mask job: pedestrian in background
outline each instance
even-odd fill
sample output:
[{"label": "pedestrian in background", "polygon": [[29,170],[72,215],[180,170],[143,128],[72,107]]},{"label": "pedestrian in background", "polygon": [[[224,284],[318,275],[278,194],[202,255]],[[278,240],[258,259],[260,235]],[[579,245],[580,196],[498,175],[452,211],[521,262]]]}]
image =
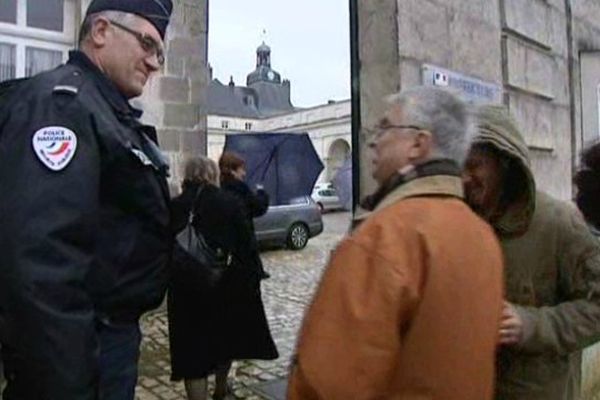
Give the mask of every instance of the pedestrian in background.
[{"label": "pedestrian in background", "polygon": [[275,359],[278,355],[269,330],[260,293],[260,282],[256,273],[256,266],[246,261],[256,258],[253,234],[240,199],[231,193],[219,188],[219,170],[215,162],[205,157],[195,157],[186,162],[182,194],[173,200],[173,217],[176,230],[182,230],[192,209],[194,217],[191,223],[196,232],[201,235],[212,249],[230,260],[221,281],[213,288],[208,288],[203,283],[188,278],[188,273],[178,276],[178,268],[174,265],[174,274],[169,296],[169,316],[172,375],[173,380],[184,379],[189,400],[202,400],[207,398],[207,376],[214,373],[216,384],[213,399],[222,399],[231,392],[227,379],[232,360],[245,359]]},{"label": "pedestrian in background", "polygon": [[256,237],[253,219],[262,216],[267,212],[269,205],[269,197],[265,190],[259,185],[256,191],[252,191],[244,181],[246,174],[246,170],[245,161],[238,155],[232,152],[226,151],[221,156],[219,160],[219,166],[221,173],[221,187],[237,196],[242,201],[243,210],[253,235],[253,245],[256,249],[256,259],[252,261],[261,280],[269,277],[264,268],[258,252],[258,245]]},{"label": "pedestrian in background", "polygon": [[574,180],[577,190],[575,201],[579,209],[583,214],[588,223],[591,225],[596,233],[600,232],[600,143],[595,143],[584,150],[581,157],[581,163],[577,172]]},{"label": "pedestrian in background", "polygon": [[158,148],[155,129],[139,122],[140,111],[133,108],[127,100],[141,95],[148,79],[159,71],[164,61],[163,41],[172,9],[171,0],[92,0],[81,27],[79,50],[70,52],[67,64],[15,84],[0,112],[0,181],[5,189],[0,192],[0,338],[7,383],[3,400],[133,400],[136,383],[140,341],[139,316],[162,303],[168,280],[168,264],[171,252],[170,199],[166,178],[168,167]]},{"label": "pedestrian in background", "polygon": [[496,390],[496,400],[574,400],[580,398],[581,364],[581,350],[600,338],[600,246],[573,205],[556,199],[537,189],[530,167],[528,148],[514,120],[504,106],[482,106],[478,113],[478,132],[465,166],[464,179],[467,201],[476,212],[493,226],[500,240],[504,255],[506,299],[500,330]]},{"label": "pedestrian in background", "polygon": [[450,93],[436,88],[420,87],[390,97],[371,146],[374,151],[373,176],[378,184],[378,190],[366,204],[370,211],[355,231],[342,241],[334,252],[303,323],[297,346],[297,354],[289,380],[288,399],[324,399],[328,400],[395,399],[483,400],[492,398],[497,331],[502,309],[502,262],[500,249],[492,229],[472,212],[463,201],[461,167],[469,147],[472,130],[467,105]]}]

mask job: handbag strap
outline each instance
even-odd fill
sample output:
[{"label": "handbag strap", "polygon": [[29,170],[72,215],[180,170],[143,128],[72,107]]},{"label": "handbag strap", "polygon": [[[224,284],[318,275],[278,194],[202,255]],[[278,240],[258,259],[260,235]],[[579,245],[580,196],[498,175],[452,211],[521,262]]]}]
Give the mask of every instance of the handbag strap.
[{"label": "handbag strap", "polygon": [[205,184],[203,183],[202,183],[197,190],[193,200],[189,211],[188,219],[188,223],[190,226],[192,222],[197,215],[195,211],[196,204],[201,194],[205,188]]},{"label": "handbag strap", "polygon": [[[190,208],[188,224],[188,229],[193,229],[192,222],[197,215],[194,210],[197,202],[206,186],[203,182],[200,186],[197,191],[192,204]],[[227,255],[229,257],[231,257],[232,261],[235,260],[241,263],[241,258],[236,255],[233,251],[229,251]],[[202,234],[201,234],[196,236],[202,239],[201,240],[205,240]]]}]

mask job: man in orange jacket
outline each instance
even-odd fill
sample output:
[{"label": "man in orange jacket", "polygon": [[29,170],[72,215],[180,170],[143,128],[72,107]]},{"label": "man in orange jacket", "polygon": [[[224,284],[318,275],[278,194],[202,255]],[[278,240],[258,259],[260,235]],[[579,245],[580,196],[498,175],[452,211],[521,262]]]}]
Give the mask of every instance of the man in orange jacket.
[{"label": "man in orange jacket", "polygon": [[472,130],[467,105],[448,92],[435,88],[421,87],[391,97],[371,147],[374,151],[373,176],[380,187],[364,204],[370,211],[356,230],[340,244],[334,253],[306,316],[299,338],[296,361],[289,380],[288,399],[325,399],[329,400],[396,399],[484,400],[493,398],[494,360],[503,297],[501,251],[492,229],[471,211],[463,201],[461,167],[469,147]]}]

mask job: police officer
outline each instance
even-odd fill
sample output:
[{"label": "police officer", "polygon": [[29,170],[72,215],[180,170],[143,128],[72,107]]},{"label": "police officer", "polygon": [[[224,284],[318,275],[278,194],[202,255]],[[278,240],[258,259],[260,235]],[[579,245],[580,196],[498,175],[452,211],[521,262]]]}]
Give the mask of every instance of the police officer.
[{"label": "police officer", "polygon": [[0,116],[0,337],[8,384],[4,394],[4,400],[133,400],[136,381],[140,339],[138,319],[142,313],[159,305],[164,295],[171,249],[169,194],[166,180],[167,166],[157,146],[155,129],[139,122],[140,112],[129,105],[128,99],[141,95],[148,78],[159,70],[164,61],[163,40],[172,9],[171,0],[92,0],[82,26],[79,50],[71,52],[67,64],[13,85],[3,97]]}]

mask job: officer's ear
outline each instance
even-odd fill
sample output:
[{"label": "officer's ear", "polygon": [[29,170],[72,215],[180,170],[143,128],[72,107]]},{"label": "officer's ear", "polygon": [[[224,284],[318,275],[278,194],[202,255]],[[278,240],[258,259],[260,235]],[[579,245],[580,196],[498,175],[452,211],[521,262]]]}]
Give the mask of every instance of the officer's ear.
[{"label": "officer's ear", "polygon": [[111,28],[111,24],[109,20],[103,17],[98,17],[93,21],[90,33],[90,38],[95,47],[104,47],[108,44],[110,36],[112,35]]}]

